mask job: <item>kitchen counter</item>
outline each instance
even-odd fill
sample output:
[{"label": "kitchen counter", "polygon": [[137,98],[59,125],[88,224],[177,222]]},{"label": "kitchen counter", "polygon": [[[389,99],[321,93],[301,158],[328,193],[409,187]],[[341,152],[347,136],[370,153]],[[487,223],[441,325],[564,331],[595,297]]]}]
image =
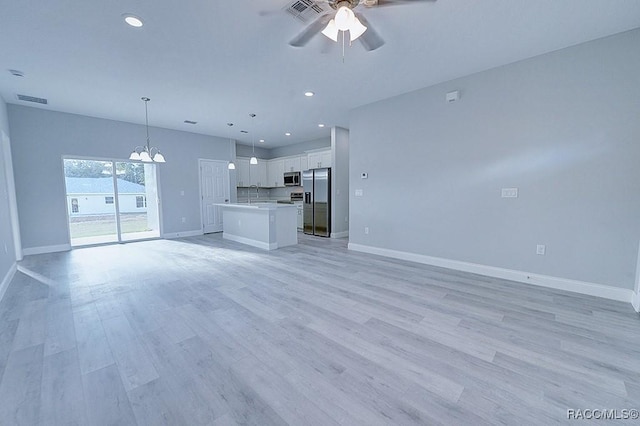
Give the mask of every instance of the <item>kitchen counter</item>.
[{"label": "kitchen counter", "polygon": [[270,250],[297,244],[297,206],[292,204],[284,204],[272,202],[260,202],[258,203],[218,204],[223,209],[223,238],[260,248]]}]

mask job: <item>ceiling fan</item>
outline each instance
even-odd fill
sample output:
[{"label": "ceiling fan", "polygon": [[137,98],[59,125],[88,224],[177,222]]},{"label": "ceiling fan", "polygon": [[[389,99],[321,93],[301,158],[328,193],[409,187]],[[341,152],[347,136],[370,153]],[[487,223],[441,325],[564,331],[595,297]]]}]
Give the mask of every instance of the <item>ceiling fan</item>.
[{"label": "ceiling fan", "polygon": [[353,10],[362,5],[367,8],[392,6],[422,2],[433,2],[437,0],[315,0],[315,3],[325,3],[335,10],[322,15],[306,27],[303,31],[290,41],[290,45],[296,47],[304,47],[316,34],[321,33],[337,43],[339,33],[348,31],[351,42],[359,39],[367,51],[375,50],[382,46],[385,42],[362,14]]}]

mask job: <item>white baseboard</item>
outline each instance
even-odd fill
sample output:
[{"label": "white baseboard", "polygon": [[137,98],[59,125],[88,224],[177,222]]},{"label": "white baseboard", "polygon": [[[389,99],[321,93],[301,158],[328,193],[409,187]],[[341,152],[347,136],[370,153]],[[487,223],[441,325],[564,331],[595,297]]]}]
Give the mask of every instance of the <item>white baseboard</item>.
[{"label": "white baseboard", "polygon": [[17,264],[14,262],[12,266],[10,268],[5,275],[5,276],[0,284],[0,300],[1,302],[7,289],[17,270]]},{"label": "white baseboard", "polygon": [[349,230],[335,233],[330,233],[330,238],[344,238],[349,236]]},{"label": "white baseboard", "polygon": [[71,250],[71,244],[63,244],[61,245],[43,246],[39,247],[23,248],[23,256],[51,253],[67,251]]},{"label": "white baseboard", "polygon": [[600,284],[549,276],[466,262],[435,257],[400,251],[369,246],[349,242],[348,247],[351,250],[373,254],[435,266],[520,282],[545,287],[573,292],[588,295],[624,302],[631,303],[634,294],[633,290],[608,286]]},{"label": "white baseboard", "polygon": [[273,250],[278,248],[278,243],[268,243],[239,236],[227,233],[223,233],[223,238],[233,241],[245,244],[262,249],[267,250]]},{"label": "white baseboard", "polygon": [[640,294],[636,292],[633,292],[632,303],[633,306],[636,312],[640,313]]},{"label": "white baseboard", "polygon": [[193,231],[188,231],[173,233],[166,233],[162,235],[162,238],[167,239],[171,239],[189,237],[204,235],[202,230],[195,230]]}]

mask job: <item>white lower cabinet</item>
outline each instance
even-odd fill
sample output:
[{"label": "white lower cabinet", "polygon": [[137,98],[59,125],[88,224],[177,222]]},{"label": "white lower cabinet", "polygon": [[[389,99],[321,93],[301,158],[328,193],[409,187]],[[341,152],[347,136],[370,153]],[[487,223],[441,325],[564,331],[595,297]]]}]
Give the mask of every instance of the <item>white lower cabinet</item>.
[{"label": "white lower cabinet", "polygon": [[300,230],[304,229],[303,228],[303,204],[301,203],[296,203],[297,205],[297,228]]}]

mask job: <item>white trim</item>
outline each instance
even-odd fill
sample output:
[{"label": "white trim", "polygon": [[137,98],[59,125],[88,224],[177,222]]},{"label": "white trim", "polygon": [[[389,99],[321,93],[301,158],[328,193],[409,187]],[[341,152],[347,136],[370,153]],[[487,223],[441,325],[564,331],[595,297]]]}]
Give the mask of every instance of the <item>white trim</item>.
[{"label": "white trim", "polygon": [[636,312],[640,313],[640,293],[634,292],[633,291],[632,300],[632,304]]},{"label": "white trim", "polygon": [[10,138],[4,131],[0,130],[0,135],[5,165],[6,181],[9,206],[9,210],[16,262],[22,260],[23,252],[22,254],[21,238],[18,212],[16,195],[14,171],[12,161],[10,142]]},{"label": "white trim", "polygon": [[447,259],[369,246],[349,242],[347,249],[351,250],[420,263],[494,277],[545,287],[573,292],[619,301],[631,303],[634,292],[631,290],[587,282],[531,273],[526,272]]},{"label": "white trim", "polygon": [[203,231],[200,229],[201,230],[186,231],[173,233],[169,233],[163,234],[161,238],[166,239],[171,239],[189,237],[198,236],[203,235]]},{"label": "white trim", "polygon": [[72,248],[70,244],[60,244],[62,245],[40,246],[42,247],[23,248],[23,256],[51,253],[68,251]]},{"label": "white trim", "polygon": [[349,230],[335,233],[332,232],[330,235],[330,238],[344,238],[349,236]]},{"label": "white trim", "polygon": [[266,250],[273,250],[278,248],[278,243],[268,243],[256,240],[251,239],[244,237],[231,234],[224,232],[223,234],[223,238],[233,241],[245,244]]},{"label": "white trim", "polygon": [[7,272],[5,276],[0,284],[0,300],[1,302],[7,289],[17,270],[17,264],[14,262]]}]

